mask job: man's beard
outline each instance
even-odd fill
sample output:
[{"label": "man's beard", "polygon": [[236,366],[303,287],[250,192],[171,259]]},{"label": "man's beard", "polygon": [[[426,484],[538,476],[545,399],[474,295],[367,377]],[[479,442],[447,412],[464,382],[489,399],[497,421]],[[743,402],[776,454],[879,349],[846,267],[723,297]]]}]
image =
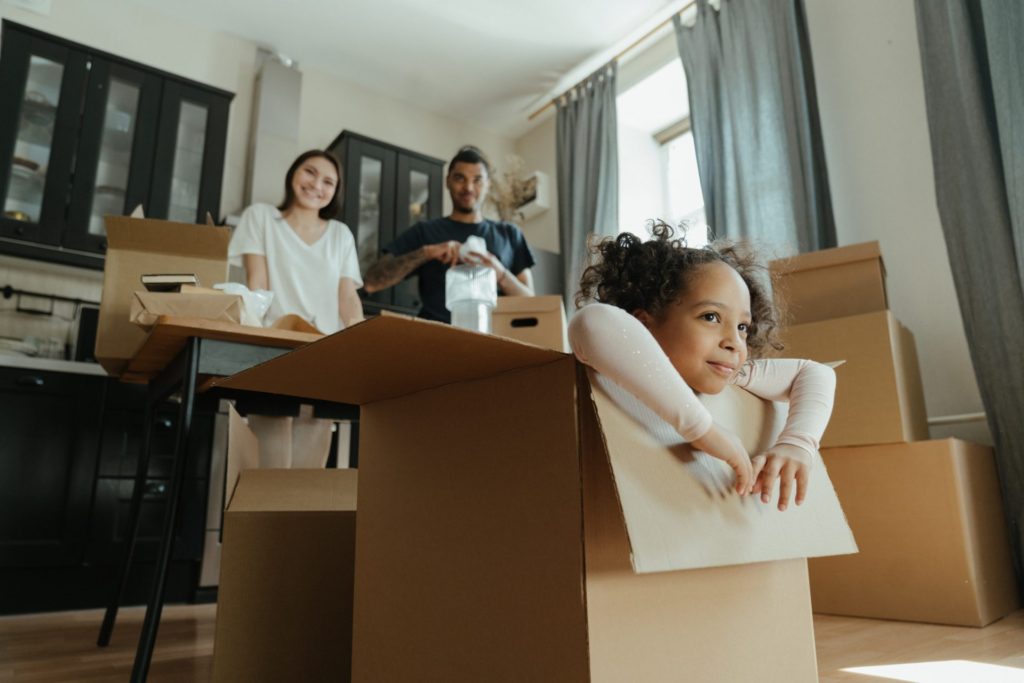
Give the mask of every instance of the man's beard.
[{"label": "man's beard", "polygon": [[475,213],[476,208],[475,204],[461,204],[453,202],[454,211],[457,213],[466,214],[471,214]]}]

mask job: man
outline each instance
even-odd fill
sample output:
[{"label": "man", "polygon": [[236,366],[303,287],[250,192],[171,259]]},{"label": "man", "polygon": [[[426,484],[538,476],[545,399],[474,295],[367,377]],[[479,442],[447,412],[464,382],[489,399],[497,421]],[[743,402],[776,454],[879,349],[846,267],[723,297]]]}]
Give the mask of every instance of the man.
[{"label": "man", "polygon": [[531,271],[535,261],[520,229],[512,223],[491,221],[483,218],[482,209],[489,186],[489,164],[476,147],[462,147],[450,162],[446,182],[453,206],[453,212],[447,217],[420,222],[405,231],[383,249],[383,255],[364,275],[365,291],[374,292],[396,285],[411,274],[419,275],[419,291],[422,304],[420,317],[450,323],[450,313],[445,306],[445,276],[449,267],[460,263],[459,248],[469,236],[476,235],[485,239],[488,254],[475,256],[468,262],[494,268],[500,295],[529,296],[534,295]]}]

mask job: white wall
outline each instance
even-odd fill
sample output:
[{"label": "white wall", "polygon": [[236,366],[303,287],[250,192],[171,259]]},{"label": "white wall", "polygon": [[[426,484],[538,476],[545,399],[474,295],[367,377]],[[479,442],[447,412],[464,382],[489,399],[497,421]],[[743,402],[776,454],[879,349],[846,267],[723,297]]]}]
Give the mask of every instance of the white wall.
[{"label": "white wall", "polygon": [[558,198],[556,156],[556,117],[549,111],[539,124],[515,141],[514,153],[523,159],[525,172],[530,172],[538,170],[546,174],[550,185],[549,192],[550,208],[544,212],[521,224],[525,237],[530,245],[560,254],[558,218]]},{"label": "white wall", "polygon": [[[805,0],[827,161],[839,241],[841,245],[873,240],[880,242],[888,277],[890,309],[915,334],[929,417],[983,411],[965,337],[937,209],[913,0],[862,0],[852,3],[829,0]],[[934,437],[951,434],[990,442],[986,427],[980,423],[931,430]]]}]

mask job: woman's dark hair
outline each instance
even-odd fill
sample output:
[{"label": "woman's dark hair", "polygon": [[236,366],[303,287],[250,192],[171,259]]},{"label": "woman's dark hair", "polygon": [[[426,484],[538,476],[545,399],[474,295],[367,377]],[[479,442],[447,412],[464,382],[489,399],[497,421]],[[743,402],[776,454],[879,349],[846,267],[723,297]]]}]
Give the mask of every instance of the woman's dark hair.
[{"label": "woman's dark hair", "polygon": [[293,176],[303,163],[312,158],[321,157],[326,159],[333,164],[338,175],[338,182],[333,197],[328,204],[319,210],[319,217],[326,220],[334,218],[340,210],[341,204],[341,198],[342,172],[340,163],[333,153],[325,150],[314,149],[305,152],[298,156],[288,169],[285,179],[285,198],[277,208],[281,211],[288,209],[295,200],[294,191],[292,187]]},{"label": "woman's dark hair", "polygon": [[668,307],[682,297],[687,287],[703,265],[716,262],[726,263],[737,271],[750,291],[752,320],[747,336],[747,345],[751,357],[757,357],[770,347],[780,351],[783,345],[776,339],[779,313],[772,298],[769,270],[759,261],[748,244],[718,240],[702,248],[689,248],[684,237],[675,238],[673,227],[661,221],[651,222],[652,239],[644,241],[632,233],[623,233],[613,238],[607,238],[591,246],[589,251],[598,259],[584,271],[575,300],[577,308],[593,300],[617,306],[631,313],[642,310],[657,319],[663,315]]},{"label": "woman's dark hair", "polygon": [[449,163],[448,168],[448,175],[450,175],[456,163],[482,164],[486,171],[488,176],[490,176],[490,168],[489,163],[481,150],[473,145],[467,145],[460,148],[459,150]]}]

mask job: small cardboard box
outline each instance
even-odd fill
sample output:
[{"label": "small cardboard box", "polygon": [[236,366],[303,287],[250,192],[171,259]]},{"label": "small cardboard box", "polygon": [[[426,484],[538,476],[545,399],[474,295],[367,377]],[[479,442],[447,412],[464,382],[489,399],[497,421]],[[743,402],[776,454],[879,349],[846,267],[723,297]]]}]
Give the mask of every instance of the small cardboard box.
[{"label": "small cardboard box", "polygon": [[152,292],[141,290],[133,293],[129,317],[132,323],[147,329],[153,326],[162,315],[180,316],[240,323],[243,305],[241,296],[211,290],[212,293],[200,292],[193,293],[163,292]]},{"label": "small cardboard box", "polygon": [[861,551],[855,556],[810,559],[812,603],[815,611],[823,613],[982,627],[1016,610],[1019,604],[1008,540],[1008,534],[993,454],[989,447],[950,438],[912,443],[822,450],[822,454]]},{"label": "small cardboard box", "polygon": [[501,336],[563,352],[569,352],[565,313],[561,296],[555,295],[528,297],[499,297],[492,315],[492,333]]},{"label": "small cardboard box", "polygon": [[888,309],[885,282],[885,271],[878,242],[874,241],[807,253],[770,262],[770,268],[775,280],[776,293],[783,303],[787,322],[794,325]]},{"label": "small cardboard box", "polygon": [[351,664],[352,616],[357,470],[247,469],[241,472],[225,513],[214,652],[213,680],[217,682],[348,681]]},{"label": "small cardboard box", "polygon": [[[816,467],[806,504],[785,512],[729,492],[731,472],[720,462],[689,449],[670,427],[602,377],[589,375],[571,355],[424,321],[381,315],[217,383],[223,386],[360,405],[360,485],[353,636],[353,681],[679,681],[817,681],[805,556],[856,551],[823,465]],[[710,407],[717,420],[736,429],[751,449],[769,442],[778,431],[778,408],[735,388],[711,399],[736,408]]]},{"label": "small cardboard box", "polygon": [[125,216],[105,216],[108,246],[105,259],[104,278],[94,357],[110,375],[119,375],[145,339],[147,332],[131,322],[129,316],[134,292],[141,288],[141,274],[159,272],[182,272],[195,273],[203,285],[226,281],[228,272],[227,254],[230,232],[224,228]]},{"label": "small cardboard box", "polygon": [[913,334],[887,310],[871,313],[793,326],[782,330],[781,336],[785,347],[781,355],[824,362],[846,360],[844,364],[836,368],[837,388],[833,414],[821,443],[823,447],[832,447],[927,440],[929,434],[922,386]]}]

